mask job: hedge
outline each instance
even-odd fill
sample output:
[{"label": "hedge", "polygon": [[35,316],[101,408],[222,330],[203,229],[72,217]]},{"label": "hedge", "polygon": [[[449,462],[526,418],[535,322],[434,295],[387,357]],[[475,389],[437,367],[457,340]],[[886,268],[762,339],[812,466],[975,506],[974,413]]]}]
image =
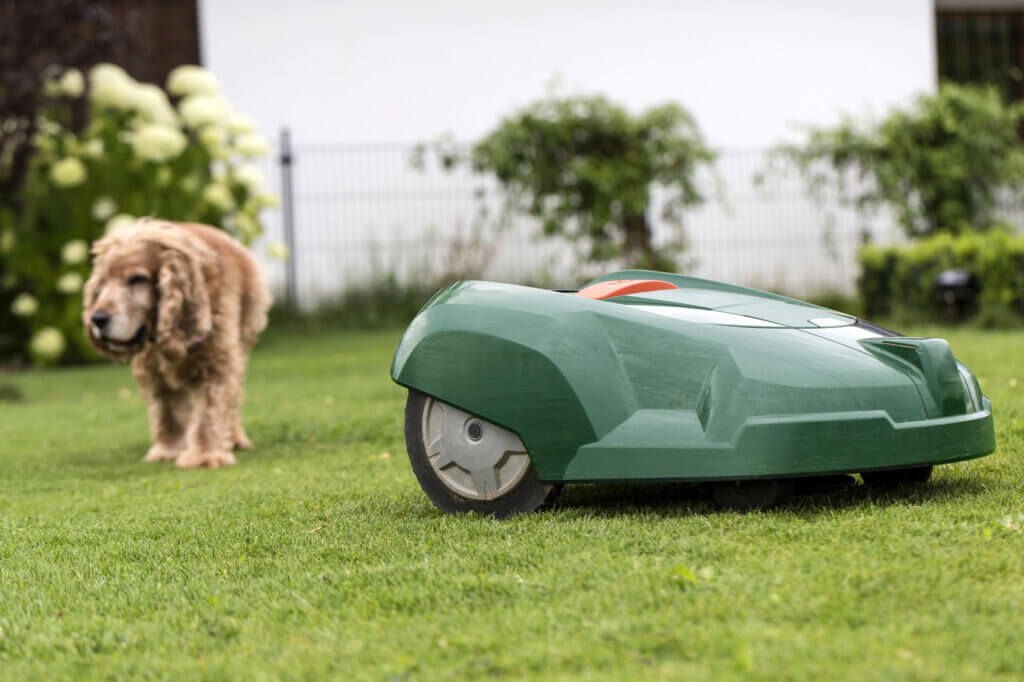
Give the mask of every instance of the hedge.
[{"label": "hedge", "polygon": [[983,314],[996,315],[1008,310],[1024,318],[1024,235],[1013,233],[1009,228],[998,227],[982,232],[973,232],[956,236],[941,234],[905,245],[883,246],[868,245],[862,248],[857,256],[863,272],[858,281],[858,289],[866,314],[870,318],[897,316],[913,313],[915,317],[945,318],[942,294],[936,289],[936,279],[941,272],[954,268],[966,269],[976,277],[980,286],[979,309]]}]

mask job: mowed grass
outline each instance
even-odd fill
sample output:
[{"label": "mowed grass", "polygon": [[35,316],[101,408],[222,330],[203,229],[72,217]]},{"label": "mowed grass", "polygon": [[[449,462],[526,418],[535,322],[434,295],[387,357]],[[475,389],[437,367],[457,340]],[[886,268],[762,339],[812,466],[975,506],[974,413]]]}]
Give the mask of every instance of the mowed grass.
[{"label": "mowed grass", "polygon": [[[768,513],[719,512],[698,488],[668,485],[567,487],[553,510],[506,521],[440,515],[418,488],[406,458],[402,432],[405,393],[387,378],[398,332],[273,335],[255,353],[249,377],[245,421],[257,448],[227,470],[185,472],[141,461],[148,439],[142,404],[126,367],[100,367],[0,376],[8,401],[0,407],[0,679],[82,679],[607,680],[662,679],[713,680],[1019,680],[1024,678],[1024,364],[1024,332],[917,330],[949,338],[957,355],[976,371],[996,410],[998,451],[987,458],[940,468],[924,488],[888,494],[862,486],[833,497],[801,498]],[[10,384],[24,395],[12,401]]]}]

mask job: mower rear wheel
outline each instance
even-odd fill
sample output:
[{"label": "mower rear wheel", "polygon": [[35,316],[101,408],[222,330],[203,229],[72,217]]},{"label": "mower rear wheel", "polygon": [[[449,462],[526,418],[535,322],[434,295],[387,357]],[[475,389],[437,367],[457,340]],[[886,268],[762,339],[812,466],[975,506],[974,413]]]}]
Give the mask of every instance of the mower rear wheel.
[{"label": "mower rear wheel", "polygon": [[932,475],[933,465],[919,467],[863,472],[861,475],[865,483],[874,486],[888,488],[922,484],[928,481]]},{"label": "mower rear wheel", "polygon": [[792,496],[795,488],[794,479],[753,479],[751,480],[730,481],[715,483],[713,487],[713,496],[716,503],[722,508],[739,511],[763,510],[784,502]]},{"label": "mower rear wheel", "polygon": [[414,389],[410,389],[405,410],[405,439],[412,469],[425,493],[439,509],[450,514],[474,512],[499,518],[534,511],[552,502],[559,492],[560,486],[545,484],[538,478],[525,447],[515,433],[443,402]]}]

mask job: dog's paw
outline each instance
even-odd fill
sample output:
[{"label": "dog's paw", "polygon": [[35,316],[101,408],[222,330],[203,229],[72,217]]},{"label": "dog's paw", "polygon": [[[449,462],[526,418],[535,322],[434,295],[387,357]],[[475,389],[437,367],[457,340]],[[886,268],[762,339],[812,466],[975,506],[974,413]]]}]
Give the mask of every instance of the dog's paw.
[{"label": "dog's paw", "polygon": [[180,448],[174,448],[165,444],[157,443],[151,446],[143,460],[149,462],[169,461],[176,460],[180,452]]},{"label": "dog's paw", "polygon": [[234,448],[242,450],[248,450],[252,448],[253,444],[243,431],[239,430],[233,436],[233,444]]},{"label": "dog's paw", "polygon": [[179,468],[183,469],[204,468],[218,468],[224,466],[229,466],[235,464],[236,460],[231,452],[227,451],[217,451],[199,452],[190,450],[180,454],[175,461],[175,465]]}]

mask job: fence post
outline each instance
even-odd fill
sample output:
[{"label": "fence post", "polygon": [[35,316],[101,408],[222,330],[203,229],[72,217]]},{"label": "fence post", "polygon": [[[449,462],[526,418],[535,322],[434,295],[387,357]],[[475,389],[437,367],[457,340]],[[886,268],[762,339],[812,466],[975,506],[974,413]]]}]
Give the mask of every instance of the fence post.
[{"label": "fence post", "polygon": [[281,202],[282,208],[282,220],[283,236],[288,252],[286,263],[286,301],[292,307],[297,306],[296,263],[296,248],[294,230],[294,200],[292,183],[294,158],[291,143],[290,129],[282,128],[280,132],[279,149],[280,176],[282,196]]}]

